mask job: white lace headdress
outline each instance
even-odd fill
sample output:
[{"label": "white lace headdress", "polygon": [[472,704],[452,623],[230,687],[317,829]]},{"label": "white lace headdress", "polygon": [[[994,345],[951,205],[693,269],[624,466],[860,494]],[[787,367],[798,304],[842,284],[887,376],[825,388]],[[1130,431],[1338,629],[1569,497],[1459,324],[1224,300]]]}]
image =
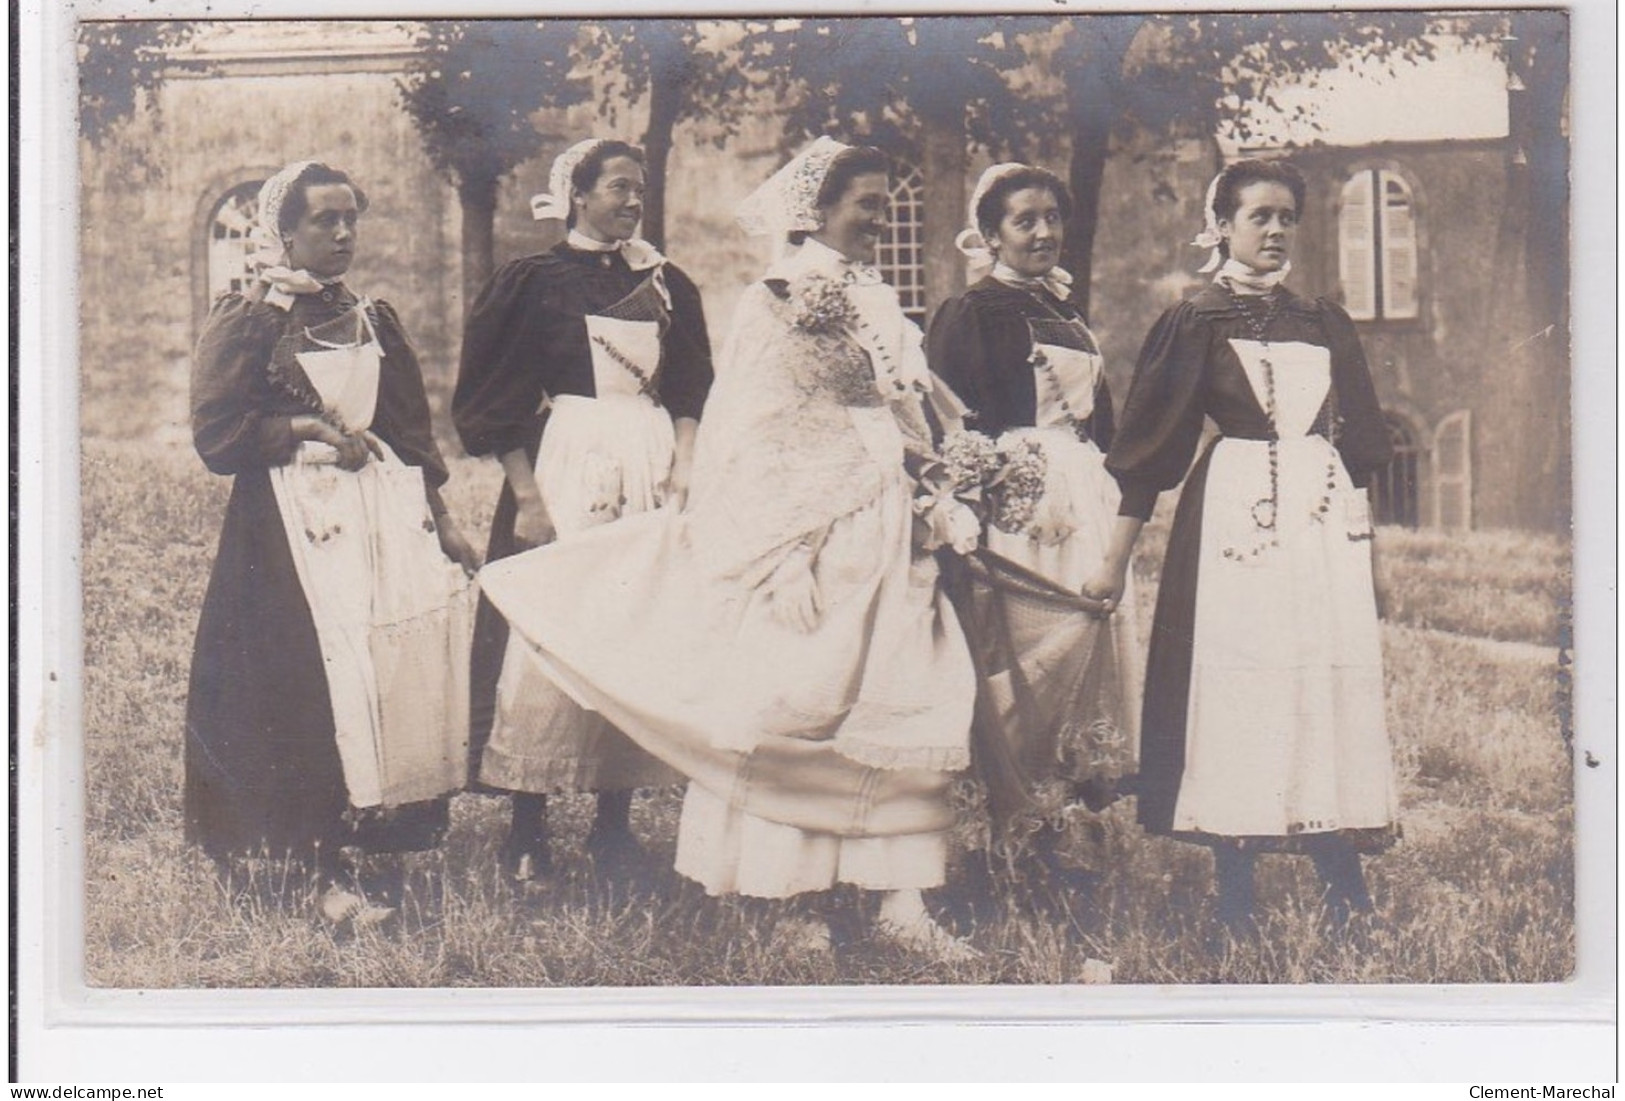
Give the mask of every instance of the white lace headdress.
[{"label": "white lace headdress", "polygon": [[589,155],[605,143],[607,139],[591,138],[575,143],[554,159],[549,176],[549,191],[532,195],[530,202],[534,220],[545,220],[554,219],[567,222],[571,211],[572,177],[577,166]]},{"label": "white lace headdress", "polygon": [[823,227],[817,201],[825,178],[836,157],[851,147],[825,135],[818,138],[760,186],[741,203],[735,218],[750,236],[772,236],[776,251],[786,248],[788,234],[799,231],[812,232]]},{"label": "white lace headdress", "polygon": [[1004,264],[998,262],[978,224],[977,210],[982,200],[998,181],[1011,174],[1030,167],[1022,162],[1005,162],[992,165],[983,172],[973,190],[968,204],[967,227],[955,237],[955,247],[967,258],[967,282],[975,283],[990,271],[997,277],[1007,282],[1042,286],[1060,300],[1070,297],[1073,276],[1058,264],[1042,277],[1034,279],[1019,276]]},{"label": "white lace headdress", "polygon": [[1223,175],[1222,171],[1213,178],[1206,190],[1203,209],[1204,217],[1204,228],[1190,243],[1194,247],[1211,249],[1209,256],[1198,272],[1205,273],[1215,271],[1220,265],[1223,259],[1220,247],[1223,241],[1223,237],[1218,227],[1215,203],[1217,187]]},{"label": "white lace headdress", "polygon": [[290,162],[262,184],[257,198],[256,223],[250,233],[250,241],[255,246],[250,260],[257,269],[279,268],[285,266],[287,260],[286,249],[279,226],[280,217],[287,197],[294,183],[305,170],[317,162],[310,160]]},{"label": "white lace headdress", "polygon": [[990,248],[978,224],[977,209],[982,199],[998,180],[1027,166],[1018,162],[1006,162],[992,165],[983,172],[973,190],[968,205],[966,228],[957,235],[954,242],[956,247],[966,258],[972,269],[985,269],[991,267],[993,260]]}]

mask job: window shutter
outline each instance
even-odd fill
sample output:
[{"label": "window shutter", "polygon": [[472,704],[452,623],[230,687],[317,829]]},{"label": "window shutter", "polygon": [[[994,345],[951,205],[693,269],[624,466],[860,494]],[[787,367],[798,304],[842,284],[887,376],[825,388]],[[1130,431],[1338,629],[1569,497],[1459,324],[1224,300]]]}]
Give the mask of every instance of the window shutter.
[{"label": "window shutter", "polygon": [[1361,171],[1344,184],[1339,221],[1339,260],[1345,307],[1352,318],[1358,320],[1370,320],[1376,317],[1376,310],[1373,172]]},{"label": "window shutter", "polygon": [[1388,172],[1380,172],[1379,177],[1384,198],[1381,209],[1383,316],[1394,319],[1414,318],[1418,316],[1417,262],[1417,246],[1413,203],[1409,188],[1398,176]]},{"label": "window shutter", "polygon": [[1433,455],[1435,518],[1437,526],[1448,529],[1471,529],[1472,523],[1471,410],[1459,410],[1442,419],[1434,432]]}]

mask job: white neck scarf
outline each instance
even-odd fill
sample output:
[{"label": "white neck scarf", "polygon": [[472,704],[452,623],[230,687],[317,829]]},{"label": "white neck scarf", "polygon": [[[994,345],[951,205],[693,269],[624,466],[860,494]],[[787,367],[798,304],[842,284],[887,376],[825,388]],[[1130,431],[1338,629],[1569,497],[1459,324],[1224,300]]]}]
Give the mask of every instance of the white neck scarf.
[{"label": "white neck scarf", "polygon": [[285,309],[290,306],[294,295],[316,293],[341,281],[339,276],[321,280],[304,269],[294,269],[289,265],[287,251],[278,226],[282,209],[288,194],[301,174],[316,161],[293,161],[264,182],[258,194],[256,223],[249,236],[256,249],[251,258],[260,278],[271,286],[266,301]]},{"label": "white neck scarf", "polygon": [[633,271],[642,271],[651,269],[666,263],[666,258],[649,242],[637,237],[620,241],[600,241],[572,228],[567,235],[566,241],[569,247],[586,252],[604,253],[619,252]]},{"label": "white neck scarf", "polygon": [[1061,301],[1067,301],[1070,297],[1074,281],[1072,275],[1057,265],[1041,276],[1030,276],[1020,273],[1001,261],[995,263],[991,275],[1000,282],[1013,287],[1031,290],[1042,289]]},{"label": "white neck scarf", "polygon": [[789,280],[804,272],[818,271],[854,286],[870,286],[884,283],[884,277],[877,267],[865,261],[849,259],[833,248],[809,236],[800,246],[793,246],[772,262],[763,278]]},{"label": "white neck scarf", "polygon": [[1290,262],[1284,263],[1280,269],[1274,272],[1260,273],[1240,261],[1230,258],[1225,260],[1216,273],[1213,281],[1222,283],[1238,294],[1262,295],[1268,293],[1283,282],[1291,270]]}]

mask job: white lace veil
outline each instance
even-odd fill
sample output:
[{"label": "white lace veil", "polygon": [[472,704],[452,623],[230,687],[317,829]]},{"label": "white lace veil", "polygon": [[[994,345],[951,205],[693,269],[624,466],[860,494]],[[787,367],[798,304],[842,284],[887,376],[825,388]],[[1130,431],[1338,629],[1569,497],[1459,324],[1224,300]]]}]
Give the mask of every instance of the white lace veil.
[{"label": "white lace veil", "polygon": [[836,157],[851,147],[827,136],[820,136],[748,196],[736,210],[736,219],[749,236],[769,236],[773,242],[775,258],[782,255],[790,248],[788,237],[791,232],[812,232],[822,228],[822,218],[816,202],[825,178]]}]

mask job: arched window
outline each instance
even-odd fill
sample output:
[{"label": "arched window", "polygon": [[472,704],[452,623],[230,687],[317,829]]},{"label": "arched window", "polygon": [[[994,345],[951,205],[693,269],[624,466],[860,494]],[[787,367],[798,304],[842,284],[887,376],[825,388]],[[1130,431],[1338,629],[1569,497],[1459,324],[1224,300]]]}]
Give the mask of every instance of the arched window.
[{"label": "arched window", "polygon": [[894,167],[894,181],[890,195],[890,224],[878,247],[877,265],[888,281],[897,290],[904,313],[923,327],[926,314],[924,250],[924,182],[919,169],[898,162]]},{"label": "arched window", "polygon": [[1339,219],[1339,260],[1345,307],[1355,320],[1410,319],[1419,316],[1417,245],[1415,206],[1411,188],[1397,173],[1384,169],[1361,169],[1344,184]]},{"label": "arched window", "polygon": [[1371,485],[1371,502],[1375,523],[1416,528],[1420,523],[1419,496],[1421,449],[1408,425],[1401,419],[1391,414],[1385,414],[1394,456],[1388,465],[1375,473]]},{"label": "arched window", "polygon": [[207,228],[207,298],[210,303],[219,295],[228,291],[241,292],[248,286],[253,274],[249,259],[253,248],[248,238],[255,221],[258,193],[263,181],[253,180],[236,185],[223,196],[216,208]]}]

